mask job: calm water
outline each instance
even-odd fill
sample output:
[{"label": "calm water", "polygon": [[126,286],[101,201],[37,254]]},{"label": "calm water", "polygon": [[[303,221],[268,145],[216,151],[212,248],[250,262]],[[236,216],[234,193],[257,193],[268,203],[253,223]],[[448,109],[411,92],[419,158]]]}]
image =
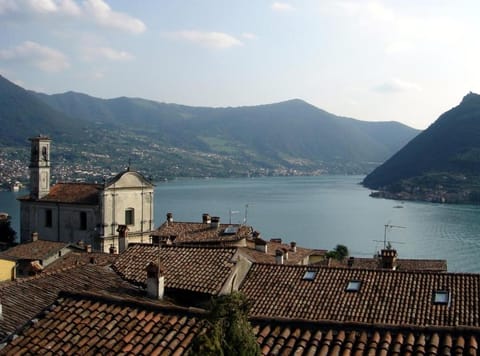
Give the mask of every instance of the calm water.
[{"label": "calm water", "polygon": [[[383,237],[385,223],[406,228],[388,228],[387,237],[403,258],[434,258],[447,259],[449,271],[480,272],[480,206],[460,206],[392,201],[369,198],[369,191],[357,184],[363,179],[357,176],[323,176],[319,177],[288,177],[237,179],[179,180],[157,184],[155,192],[155,220],[157,227],[164,221],[167,212],[172,212],[176,221],[201,221],[202,212],[220,216],[222,222],[228,222],[230,218],[229,210],[234,212],[231,216],[232,223],[243,222],[247,203],[247,222],[260,232],[264,238],[280,237],[286,241],[296,240],[299,245],[314,248],[332,249],[337,243],[347,245],[352,256],[370,256],[383,246]],[[18,193],[0,192],[0,211],[5,211],[12,215],[14,228],[18,231],[18,204],[15,198]]]}]

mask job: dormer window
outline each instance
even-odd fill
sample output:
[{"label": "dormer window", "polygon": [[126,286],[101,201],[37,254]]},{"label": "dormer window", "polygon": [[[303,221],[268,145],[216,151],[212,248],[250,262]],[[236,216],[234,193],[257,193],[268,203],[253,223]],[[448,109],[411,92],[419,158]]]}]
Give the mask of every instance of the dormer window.
[{"label": "dormer window", "polygon": [[450,301],[450,296],[449,291],[443,290],[436,290],[435,292],[434,290],[433,300],[434,304],[444,305],[448,305]]},{"label": "dormer window", "polygon": [[310,280],[310,281],[315,279],[315,278],[317,271],[313,271],[307,270],[304,275],[303,278],[303,280]]},{"label": "dormer window", "polygon": [[361,281],[357,280],[352,280],[348,282],[346,289],[347,292],[358,292],[360,289],[361,285]]}]

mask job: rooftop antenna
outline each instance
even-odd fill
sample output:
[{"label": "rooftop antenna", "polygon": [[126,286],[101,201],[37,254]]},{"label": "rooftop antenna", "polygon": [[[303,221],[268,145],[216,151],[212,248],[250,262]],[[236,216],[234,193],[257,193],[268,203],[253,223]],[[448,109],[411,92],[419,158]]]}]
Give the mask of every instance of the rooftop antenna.
[{"label": "rooftop antenna", "polygon": [[[388,241],[388,246],[387,243],[387,229],[390,228],[405,228],[407,227],[394,225],[389,224],[385,224],[384,227],[384,237],[383,241],[384,249],[391,249],[391,243],[405,244],[403,243],[405,242],[392,241]],[[380,240],[374,240],[372,241],[379,242],[383,242]]]},{"label": "rooftop antenna", "polygon": [[244,222],[245,226],[247,224],[248,208],[248,203],[247,205],[246,203],[245,208]]},{"label": "rooftop antenna", "polygon": [[232,211],[230,208],[229,211],[229,225],[233,224],[232,223],[232,216],[233,214],[237,214],[241,212],[237,211]]},{"label": "rooftop antenna", "polygon": [[130,171],[131,162],[131,158],[128,159],[128,164],[127,171]]}]

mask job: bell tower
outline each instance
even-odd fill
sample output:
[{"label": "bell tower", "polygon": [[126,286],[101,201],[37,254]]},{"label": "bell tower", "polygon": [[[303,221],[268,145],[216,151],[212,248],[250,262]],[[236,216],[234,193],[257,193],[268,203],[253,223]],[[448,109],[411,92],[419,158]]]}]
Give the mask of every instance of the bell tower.
[{"label": "bell tower", "polygon": [[30,173],[30,196],[35,199],[40,199],[49,193],[50,189],[50,145],[51,141],[48,137],[39,135],[39,136],[28,139],[31,141],[31,158],[29,167]]}]

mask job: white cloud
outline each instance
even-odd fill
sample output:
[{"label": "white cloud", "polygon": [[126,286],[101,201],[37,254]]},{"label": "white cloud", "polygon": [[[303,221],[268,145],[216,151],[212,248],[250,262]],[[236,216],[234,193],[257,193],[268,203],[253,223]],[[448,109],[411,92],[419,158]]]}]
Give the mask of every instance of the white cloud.
[{"label": "white cloud", "polygon": [[168,33],[166,35],[171,38],[187,41],[206,47],[223,49],[226,48],[243,45],[241,41],[234,37],[228,34],[219,32],[206,32],[200,31],[187,30],[183,31],[180,31]]},{"label": "white cloud", "polygon": [[271,9],[275,11],[284,11],[282,12],[294,10],[294,7],[288,3],[282,2],[275,2],[271,4]]},{"label": "white cloud", "polygon": [[123,13],[113,11],[108,4],[101,0],[85,0],[83,6],[87,16],[91,14],[97,23],[103,26],[113,28],[119,29],[136,34],[144,32],[146,28],[145,24],[140,20]]},{"label": "white cloud", "polygon": [[388,94],[400,92],[411,91],[420,91],[422,90],[420,86],[414,83],[404,81],[396,78],[393,78],[379,85],[374,87],[373,90],[380,93]]},{"label": "white cloud", "polygon": [[25,41],[20,45],[10,49],[0,50],[0,59],[8,61],[23,61],[31,64],[44,71],[51,72],[58,72],[67,69],[70,65],[66,57],[62,52],[46,46],[43,46],[35,42],[29,41]]},{"label": "white cloud", "polygon": [[80,2],[73,0],[0,0],[0,15],[12,12],[42,16],[51,15],[78,16],[88,21],[92,21],[100,26],[117,29],[136,34],[146,31],[146,26],[142,21],[127,14],[115,11],[103,0],[84,0]]},{"label": "white cloud", "polygon": [[255,34],[247,32],[243,32],[245,33],[242,33],[242,37],[249,40],[257,39],[257,36]]},{"label": "white cloud", "polygon": [[91,47],[85,49],[85,54],[84,58],[87,60],[92,60],[95,58],[100,58],[107,59],[113,61],[129,61],[135,58],[130,52],[116,50],[112,48],[108,47]]}]

